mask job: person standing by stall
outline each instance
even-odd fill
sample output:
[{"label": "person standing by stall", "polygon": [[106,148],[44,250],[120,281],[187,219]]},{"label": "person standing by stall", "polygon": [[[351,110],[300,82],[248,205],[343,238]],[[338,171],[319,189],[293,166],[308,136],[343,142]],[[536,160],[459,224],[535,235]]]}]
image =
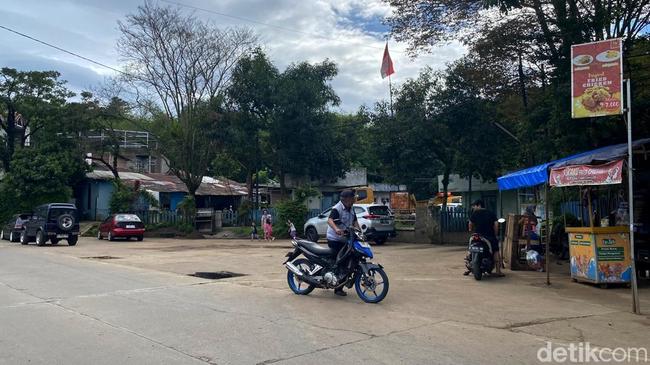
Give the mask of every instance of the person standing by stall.
[{"label": "person standing by stall", "polygon": [[[497,237],[499,230],[498,222],[495,213],[486,209],[483,201],[479,199],[472,203],[472,213],[469,224],[469,230],[474,233],[479,234],[490,242],[494,258],[496,272],[494,276],[501,277],[505,276],[501,270],[501,262],[498,238]],[[464,275],[468,275],[470,273],[465,271]]]}]

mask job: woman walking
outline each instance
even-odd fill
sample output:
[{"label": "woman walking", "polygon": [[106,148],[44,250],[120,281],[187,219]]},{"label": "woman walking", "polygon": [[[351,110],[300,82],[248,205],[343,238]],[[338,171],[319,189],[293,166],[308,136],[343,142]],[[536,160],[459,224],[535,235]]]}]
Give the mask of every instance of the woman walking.
[{"label": "woman walking", "polygon": [[262,220],[262,226],[264,230],[264,239],[267,241],[271,240],[272,242],[275,238],[273,237],[272,224],[272,218],[271,213],[270,215],[266,209],[263,212],[261,220]]}]

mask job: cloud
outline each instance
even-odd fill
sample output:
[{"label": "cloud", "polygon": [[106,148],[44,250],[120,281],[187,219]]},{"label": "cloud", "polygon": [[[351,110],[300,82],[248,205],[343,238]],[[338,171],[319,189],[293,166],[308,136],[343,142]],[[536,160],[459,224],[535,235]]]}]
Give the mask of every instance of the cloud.
[{"label": "cloud", "polygon": [[[269,1],[259,0],[175,0],[180,3],[213,11],[182,9],[218,26],[245,26],[257,31],[270,57],[281,70],[291,63],[304,61],[319,62],[329,58],[338,64],[339,74],[332,84],[342,100],[339,111],[354,112],[361,104],[371,105],[379,100],[388,98],[388,81],[381,79],[379,71],[387,29],[380,20],[392,11],[382,0],[322,0],[306,1],[284,0]],[[119,67],[119,59],[114,45],[118,38],[117,21],[134,12],[140,3],[127,0],[108,1],[96,0],[72,0],[52,2],[33,0],[23,0],[4,5],[0,15],[7,26],[112,66]],[[63,77],[76,87],[86,87],[88,83],[98,82],[113,72],[12,34],[3,34],[4,49],[0,59],[6,66],[24,69],[31,67],[60,68]],[[462,55],[465,49],[457,43],[435,49],[412,61],[405,53],[406,45],[390,41],[389,46],[396,70],[393,80],[394,87],[408,78],[417,77],[419,70],[426,66],[438,69]],[[219,15],[214,12],[250,19],[275,26],[266,26]],[[160,5],[170,5],[161,1]],[[288,31],[277,27],[295,30]]]}]

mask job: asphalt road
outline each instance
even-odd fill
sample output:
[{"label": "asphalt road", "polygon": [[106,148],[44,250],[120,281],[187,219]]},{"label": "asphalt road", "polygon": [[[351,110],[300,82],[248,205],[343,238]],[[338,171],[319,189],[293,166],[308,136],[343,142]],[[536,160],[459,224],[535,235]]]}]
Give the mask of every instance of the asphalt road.
[{"label": "asphalt road", "polygon": [[[390,245],[376,249],[377,260],[386,266],[392,285],[387,299],[379,305],[363,304],[352,291],[346,298],[335,297],[331,292],[318,290],[308,296],[294,296],[286,286],[286,271],[280,266],[287,242],[266,243],[228,240],[185,241],[171,240],[113,243],[84,239],[76,247],[23,245],[0,242],[0,364],[344,364],[536,364],[538,351],[550,340],[555,347],[577,342],[589,342],[594,346],[636,345],[649,347],[650,318],[629,314],[629,289],[604,290],[570,282],[565,275],[555,274],[553,288],[542,286],[542,274],[531,272],[508,273],[507,278],[478,281],[460,276],[462,255],[461,248],[418,245]],[[236,271],[246,276],[220,280],[209,280],[188,276],[196,271]],[[648,289],[642,289],[642,305],[650,312]]]}]

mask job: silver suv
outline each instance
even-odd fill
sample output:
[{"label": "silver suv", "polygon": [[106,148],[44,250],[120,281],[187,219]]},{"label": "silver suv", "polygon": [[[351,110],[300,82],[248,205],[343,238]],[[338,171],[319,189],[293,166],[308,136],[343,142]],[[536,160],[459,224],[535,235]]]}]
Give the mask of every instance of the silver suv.
[{"label": "silver suv", "polygon": [[[369,241],[373,241],[377,244],[384,244],[389,237],[396,237],[394,218],[386,205],[374,204],[355,204],[353,208],[357,217],[360,226]],[[325,238],[327,230],[327,221],[332,208],[322,212],[319,216],[309,219],[304,226],[304,233],[306,238],[311,241],[317,242],[319,238]]]}]

